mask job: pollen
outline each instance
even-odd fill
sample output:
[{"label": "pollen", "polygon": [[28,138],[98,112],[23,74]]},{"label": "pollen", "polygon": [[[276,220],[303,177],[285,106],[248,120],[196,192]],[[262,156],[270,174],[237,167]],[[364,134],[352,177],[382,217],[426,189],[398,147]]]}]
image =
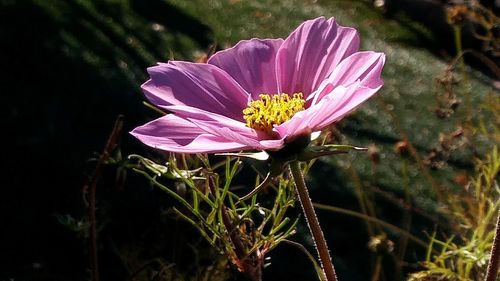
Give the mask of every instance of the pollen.
[{"label": "pollen", "polygon": [[254,100],[249,103],[248,107],[243,110],[243,117],[245,120],[248,127],[271,134],[274,125],[279,125],[289,120],[298,112],[304,110],[305,101],[302,93],[294,93],[291,97],[285,93],[272,95],[266,94],[261,94],[257,100]]}]

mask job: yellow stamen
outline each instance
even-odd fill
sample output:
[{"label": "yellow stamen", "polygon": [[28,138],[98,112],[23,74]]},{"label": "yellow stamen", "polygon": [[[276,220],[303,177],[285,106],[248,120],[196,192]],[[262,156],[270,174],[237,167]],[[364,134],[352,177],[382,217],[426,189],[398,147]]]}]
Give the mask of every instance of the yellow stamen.
[{"label": "yellow stamen", "polygon": [[277,94],[272,96],[268,94],[261,94],[258,100],[251,101],[247,108],[243,110],[243,117],[245,120],[248,127],[268,133],[272,133],[273,125],[279,125],[291,119],[294,114],[300,111],[304,110],[305,101],[302,93],[296,93],[291,97],[285,93]]}]

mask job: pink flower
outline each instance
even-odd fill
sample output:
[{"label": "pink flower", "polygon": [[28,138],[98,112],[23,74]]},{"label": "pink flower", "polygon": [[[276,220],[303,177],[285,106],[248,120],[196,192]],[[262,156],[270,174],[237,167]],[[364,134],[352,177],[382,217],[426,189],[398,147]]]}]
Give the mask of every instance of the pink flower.
[{"label": "pink flower", "polygon": [[297,137],[317,131],[342,118],[382,88],[381,72],[385,61],[385,54],[368,51],[359,51],[359,36],[355,29],[337,25],[333,18],[327,19],[321,17],[303,23],[285,39],[254,39],[241,41],[232,48],[218,52],[211,57],[206,64],[177,61],[162,63],[148,69],[150,79],[141,86],[145,94],[153,104],[172,113],[134,129],[131,134],[147,145],[161,150],[185,153],[226,152],[255,149],[259,150],[278,151]]}]

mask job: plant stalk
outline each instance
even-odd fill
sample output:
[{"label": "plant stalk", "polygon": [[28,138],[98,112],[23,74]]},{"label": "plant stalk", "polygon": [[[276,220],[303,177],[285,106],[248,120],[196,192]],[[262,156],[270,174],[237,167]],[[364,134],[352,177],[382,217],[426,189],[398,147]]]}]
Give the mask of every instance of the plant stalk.
[{"label": "plant stalk", "polygon": [[313,205],[308,193],[308,192],[300,166],[298,161],[292,161],[289,165],[295,184],[296,188],[304,214],[319,256],[321,267],[326,277],[326,281],[337,281],[337,279],[333,263],[322,231],[315,213]]},{"label": "plant stalk", "polygon": [[453,25],[454,35],[456,50],[456,55],[459,59],[460,71],[462,72],[462,76],[466,84],[465,101],[465,106],[467,115],[467,119],[470,119],[472,115],[471,86],[467,74],[464,57],[464,53],[462,45],[462,25]]},{"label": "plant stalk", "polygon": [[500,263],[500,213],[500,209],[499,209],[496,226],[495,235],[492,247],[490,259],[487,270],[485,281],[493,281],[497,280],[498,271]]},{"label": "plant stalk", "polygon": [[91,276],[90,280],[95,281],[99,281],[98,259],[97,242],[97,232],[96,209],[96,193],[97,183],[102,173],[105,164],[113,150],[117,147],[119,137],[123,127],[123,116],[119,115],[116,120],[112,132],[109,137],[102,153],[99,158],[99,160],[91,178],[83,187],[84,192],[88,192],[89,203],[88,210],[88,214],[90,225],[90,231],[89,235],[90,243],[89,242]]}]

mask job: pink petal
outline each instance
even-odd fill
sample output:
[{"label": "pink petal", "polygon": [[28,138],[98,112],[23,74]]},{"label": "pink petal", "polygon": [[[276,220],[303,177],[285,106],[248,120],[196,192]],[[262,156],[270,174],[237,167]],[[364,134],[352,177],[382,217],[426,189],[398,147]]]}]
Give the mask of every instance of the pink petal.
[{"label": "pink petal", "polygon": [[275,149],[283,146],[283,140],[271,140],[266,134],[257,131],[246,126],[245,123],[216,114],[199,109],[186,106],[182,106],[168,106],[167,109],[188,120],[204,131],[211,134],[223,137],[228,140],[246,145],[255,149]]},{"label": "pink petal", "polygon": [[[274,131],[278,133],[280,137],[292,137],[307,132],[312,132],[313,130],[312,126],[310,126],[311,121],[316,115],[320,114],[320,110],[322,110],[326,102],[331,101],[326,99],[318,104],[313,105],[305,110],[297,113],[288,121],[274,128]],[[346,92],[346,88],[341,86],[333,90],[332,95],[336,97],[336,100],[332,102],[332,105],[337,105],[342,102],[345,98]]]},{"label": "pink petal", "polygon": [[247,106],[249,95],[224,71],[212,65],[177,61],[173,61],[166,64],[162,64],[148,69],[151,79],[141,86],[146,96],[151,102],[160,107],[165,107],[171,105],[185,105],[194,107],[226,116],[239,120],[243,120],[241,111]]},{"label": "pink petal", "polygon": [[162,150],[181,153],[200,153],[236,151],[250,149],[246,145],[230,141],[222,137],[207,133],[187,120],[180,118],[172,114],[169,114],[139,127],[135,128],[131,133],[133,135],[146,145]]},{"label": "pink petal", "polygon": [[258,99],[259,94],[267,93],[268,94],[273,94],[278,92],[277,86],[275,65],[276,55],[279,48],[283,43],[283,39],[253,39],[241,41],[231,48],[215,53],[207,62],[216,66],[230,74],[245,90],[251,94],[253,99]]},{"label": "pink petal", "polygon": [[248,127],[244,123],[222,115],[206,111],[202,109],[187,106],[179,105],[174,105],[165,107],[166,109],[187,120],[192,120],[203,121],[211,123],[215,126],[222,128],[228,128],[234,132],[238,133],[250,138],[257,139],[261,137],[258,132]]},{"label": "pink petal", "polygon": [[371,83],[369,87],[362,85],[360,81],[354,83],[347,87],[341,86],[336,87],[318,102],[307,109],[296,114],[288,121],[278,126],[274,129],[281,137],[298,135],[304,132],[318,131],[331,124],[341,119],[377,92],[381,88],[384,83],[379,78],[376,82]]},{"label": "pink petal", "polygon": [[311,118],[309,125],[315,130],[320,130],[329,125],[341,119],[354,110],[372,96],[383,86],[383,81],[378,79],[377,84],[370,84],[371,87],[367,87],[358,83],[356,83],[348,87],[341,100],[337,102],[334,94],[325,96],[321,102],[321,106],[318,110],[318,114]]},{"label": "pink petal", "polygon": [[337,65],[345,58],[358,51],[359,45],[359,38],[356,30],[352,28],[338,26],[333,17],[328,20],[322,17],[316,19],[307,21],[298,27],[284,42],[277,54],[277,71],[279,91],[290,94],[300,92],[306,97],[319,87],[320,83],[327,78]]},{"label": "pink petal", "polygon": [[365,52],[358,52],[343,60],[335,69],[329,78],[324,81],[320,87],[323,91],[318,91],[314,96],[313,105],[317,102],[331,91],[327,88],[334,88],[340,85],[348,86],[360,80],[361,85],[371,88],[374,88],[381,83],[380,78],[385,61],[385,54],[368,51]]}]

